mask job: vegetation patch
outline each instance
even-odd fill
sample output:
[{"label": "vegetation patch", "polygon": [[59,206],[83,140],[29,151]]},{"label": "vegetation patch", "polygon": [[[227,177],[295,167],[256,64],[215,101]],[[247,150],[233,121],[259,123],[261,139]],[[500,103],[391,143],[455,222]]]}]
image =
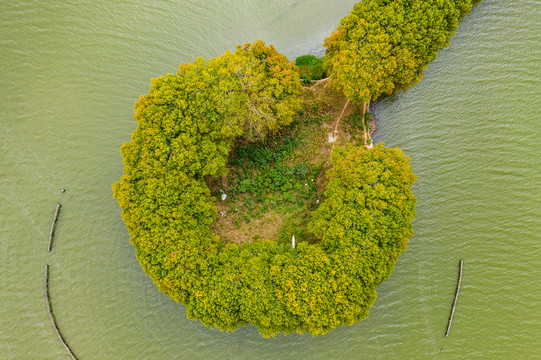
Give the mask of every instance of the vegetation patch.
[{"label": "vegetation patch", "polygon": [[[240,139],[234,146],[228,161],[228,175],[217,178],[211,177],[206,179],[212,194],[216,199],[218,217],[211,227],[222,241],[240,243],[262,240],[271,240],[291,243],[292,234],[295,234],[297,241],[319,241],[306,229],[311,217],[311,211],[317,208],[323,199],[327,181],[325,174],[330,166],[330,154],[334,144],[328,143],[328,132],[333,130],[346,100],[344,96],[327,87],[313,86],[305,88],[303,95],[303,108],[296,116],[294,121],[288,126],[262,140],[251,142]],[[359,109],[351,105],[337,135],[343,143],[362,144],[362,127]]]},{"label": "vegetation patch", "polygon": [[307,131],[315,131],[316,124],[309,125],[296,123],[295,125],[278,134],[261,141],[241,144],[234,150],[229,161],[229,172],[227,176],[209,181],[211,193],[218,201],[219,215],[212,228],[224,241],[241,243],[247,241],[266,239],[275,239],[282,229],[281,224],[289,224],[291,218],[305,217],[310,208],[318,202],[318,193],[315,181],[322,168],[298,159],[306,140],[311,139],[303,137],[308,135]]},{"label": "vegetation patch", "polygon": [[181,64],[177,73],[153,79],[150,91],[135,104],[137,126],[130,141],[122,146],[125,174],[113,187],[140,264],[162,292],[185,305],[188,317],[228,332],[252,323],[264,337],[295,332],[321,335],[341,325],[350,325],[365,318],[376,299],[376,288],[387,279],[411,235],[416,201],[409,187],[416,181],[407,157],[398,149],[369,145],[369,101],[405,89],[419,81],[426,66],[448,42],[460,20],[471,9],[472,0],[428,2],[417,0],[383,2],[366,0],[358,4],[326,40],[327,52],[324,62],[330,78],[316,81],[322,61],[306,56],[297,61],[311,87],[303,89],[298,67],[273,48],[258,40],[213,59],[196,59],[193,63]]},{"label": "vegetation patch", "polygon": [[313,80],[318,80],[323,79],[326,75],[323,58],[319,58],[313,55],[304,55],[296,58],[295,63],[298,68],[299,73],[301,78],[303,82],[308,83]]}]

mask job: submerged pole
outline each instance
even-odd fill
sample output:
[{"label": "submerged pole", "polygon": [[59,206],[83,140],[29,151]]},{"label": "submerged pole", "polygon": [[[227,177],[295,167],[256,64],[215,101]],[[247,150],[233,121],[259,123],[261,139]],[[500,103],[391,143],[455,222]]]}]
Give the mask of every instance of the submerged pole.
[{"label": "submerged pole", "polygon": [[58,204],[56,208],[56,209],[54,217],[51,228],[48,247],[48,252],[50,252],[52,247],[52,241],[54,236],[54,232],[60,209],[61,205],[62,204]]},{"label": "submerged pole", "polygon": [[447,337],[449,334],[452,323],[455,310],[457,302],[459,295],[462,277],[463,264],[463,260],[460,260],[459,272],[458,283],[455,296],[454,302],[452,306],[452,309],[447,329],[445,336]]},{"label": "submerged pole", "polygon": [[45,296],[47,307],[48,313],[54,329],[63,346],[64,346],[69,354],[73,360],[77,360],[77,359],[70,348],[65,341],[62,336],[58,328],[55,320],[50,302],[49,295],[48,281],[49,275],[49,265],[45,265]]}]

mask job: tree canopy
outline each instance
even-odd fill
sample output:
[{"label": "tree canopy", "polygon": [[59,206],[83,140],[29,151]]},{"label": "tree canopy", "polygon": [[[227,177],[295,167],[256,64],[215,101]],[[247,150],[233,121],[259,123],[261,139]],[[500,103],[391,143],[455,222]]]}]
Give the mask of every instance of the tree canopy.
[{"label": "tree canopy", "polygon": [[401,90],[405,90],[422,80],[422,74],[430,62],[436,58],[438,50],[448,45],[458,26],[460,20],[471,11],[472,5],[478,4],[482,0],[440,0],[436,1],[416,0],[364,0],[356,4],[350,14],[342,19],[335,31],[323,43],[327,47],[326,60],[335,86],[344,92],[349,99],[357,103],[366,103],[383,95],[388,95]]},{"label": "tree canopy", "polygon": [[[190,65],[182,65],[177,76],[170,75],[153,81],[149,94],[141,98],[136,105],[136,117],[138,124],[131,141],[122,147],[126,174],[114,186],[114,194],[118,200],[139,261],[160,290],[175,300],[186,305],[188,317],[227,332],[252,323],[264,336],[273,336],[279,333],[308,332],[313,335],[323,334],[342,324],[350,325],[366,317],[376,298],[376,287],[388,277],[411,232],[411,221],[414,215],[415,200],[409,188],[415,180],[408,160],[399,149],[386,149],[380,144],[372,149],[356,146],[337,148],[333,154],[326,199],[314,215],[309,229],[321,240],[314,243],[300,241],[294,249],[288,243],[266,240],[240,244],[225,244],[208,228],[217,216],[216,206],[203,177],[222,174],[232,137],[247,130],[235,116],[217,107],[207,88],[209,82],[220,83],[220,77],[201,59]],[[226,96],[218,91],[211,90],[212,96]]]},{"label": "tree canopy", "polygon": [[[206,180],[226,175],[229,156],[236,139],[260,140],[292,122],[301,105],[300,75],[296,67],[272,46],[256,41],[209,60],[198,58],[194,62],[180,65],[178,72],[152,80],[150,91],[135,104],[135,118],[138,126],[129,142],[121,147],[125,174],[113,186],[139,262],[161,291],[186,306],[188,317],[228,332],[252,323],[265,337],[294,332],[321,335],[343,324],[350,325],[366,317],[377,296],[376,288],[388,277],[411,235],[416,201],[410,189],[416,178],[403,151],[379,144],[370,149],[357,145],[337,146],[332,153],[327,186],[321,203],[312,213],[306,232],[311,234],[310,241],[300,241],[295,247],[281,241],[261,240],[239,244],[224,242],[209,228],[217,217],[216,199],[211,196]],[[478,0],[365,0],[360,2],[325,41],[327,52],[325,59],[334,84],[353,102],[366,104],[379,96],[407,89],[421,80],[424,69],[437,55],[437,50],[447,45],[460,20]],[[321,62],[307,57],[298,61],[310,71]],[[309,168],[290,167],[305,176]]]}]

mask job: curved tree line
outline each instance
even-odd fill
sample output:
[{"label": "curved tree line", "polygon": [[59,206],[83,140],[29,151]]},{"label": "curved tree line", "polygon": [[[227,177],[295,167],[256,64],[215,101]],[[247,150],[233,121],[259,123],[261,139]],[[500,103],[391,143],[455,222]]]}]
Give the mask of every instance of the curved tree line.
[{"label": "curved tree line", "polygon": [[[238,244],[225,244],[209,228],[217,216],[217,207],[205,179],[226,175],[229,156],[237,139],[259,140],[292,122],[301,105],[301,81],[296,67],[273,47],[257,41],[209,60],[198,58],[192,63],[180,65],[178,72],[152,80],[150,91],[135,104],[135,118],[138,126],[129,142],[121,146],[125,174],[113,187],[139,261],[161,291],[186,306],[188,317],[208,326],[230,331],[252,323],[264,337],[280,333],[307,332],[313,335],[323,334],[342,324],[350,325],[366,317],[377,296],[376,289],[389,275],[412,234],[415,200],[410,189],[415,180],[408,158],[398,149],[378,145],[371,149],[352,145],[334,148],[325,199],[313,214],[307,229],[319,240],[313,243],[300,242],[296,247],[270,240]],[[405,89],[417,82],[438,49],[447,44],[459,21],[471,8],[471,1],[443,0],[424,5],[422,1],[364,1],[357,5],[325,43],[328,48],[326,59],[332,83],[356,103],[368,102],[382,95]],[[417,27],[411,22],[427,17],[434,21],[420,21]],[[390,57],[388,64],[382,59]]]},{"label": "curved tree line", "polygon": [[369,102],[385,95],[390,95],[402,90],[406,91],[412,86],[422,80],[422,75],[428,64],[436,58],[438,50],[448,46],[459,25],[460,20],[471,11],[473,5],[479,4],[482,0],[365,0],[355,4],[349,15],[343,18],[334,32],[325,39],[324,45],[327,49],[325,61],[332,76],[332,84],[345,94],[347,98],[358,104],[364,104],[364,113],[368,110]]}]

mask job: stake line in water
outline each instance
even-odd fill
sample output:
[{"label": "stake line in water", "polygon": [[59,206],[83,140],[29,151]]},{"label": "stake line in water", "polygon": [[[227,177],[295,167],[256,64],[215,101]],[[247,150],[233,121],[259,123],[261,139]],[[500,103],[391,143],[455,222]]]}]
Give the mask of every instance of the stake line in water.
[{"label": "stake line in water", "polygon": [[62,204],[58,204],[56,208],[56,209],[54,217],[51,228],[48,247],[48,252],[50,252],[52,247],[52,243],[54,235],[54,232],[60,209],[61,205]]},{"label": "stake line in water", "polygon": [[47,307],[48,313],[54,329],[60,341],[67,351],[73,360],[77,360],[77,359],[68,345],[63,338],[59,330],[54,317],[49,297],[48,279],[49,277],[49,266],[48,263],[45,267],[45,296]]},{"label": "stake line in water", "polygon": [[462,277],[463,264],[463,260],[460,260],[459,272],[458,283],[455,296],[454,303],[453,303],[450,317],[447,329],[445,336],[447,337],[449,334],[452,323],[455,310],[460,290],[461,283]]}]

